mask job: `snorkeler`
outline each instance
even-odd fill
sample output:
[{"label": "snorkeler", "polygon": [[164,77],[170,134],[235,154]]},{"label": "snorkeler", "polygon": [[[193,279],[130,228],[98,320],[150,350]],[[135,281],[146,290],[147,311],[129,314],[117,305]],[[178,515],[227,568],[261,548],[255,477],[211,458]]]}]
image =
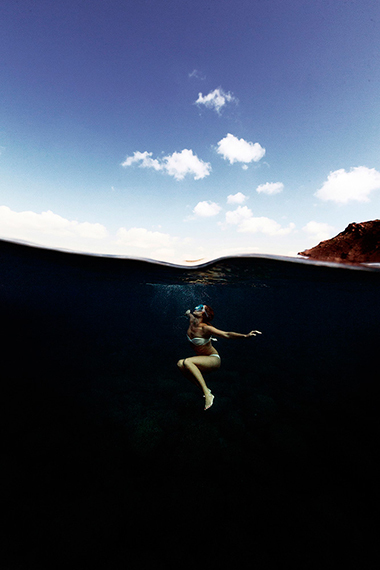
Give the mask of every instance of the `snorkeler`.
[{"label": "snorkeler", "polygon": [[263,333],[257,330],[253,330],[247,334],[243,334],[234,332],[227,332],[217,329],[209,324],[214,316],[213,310],[207,305],[197,305],[193,311],[187,310],[185,314],[189,317],[190,322],[187,332],[187,337],[189,341],[193,346],[196,356],[178,360],[177,365],[183,374],[192,382],[202,390],[205,400],[205,410],[209,409],[213,404],[214,396],[211,391],[207,386],[202,373],[210,372],[219,368],[221,364],[220,356],[210,341],[218,339],[211,337],[213,335],[228,339],[243,338],[249,338]]}]

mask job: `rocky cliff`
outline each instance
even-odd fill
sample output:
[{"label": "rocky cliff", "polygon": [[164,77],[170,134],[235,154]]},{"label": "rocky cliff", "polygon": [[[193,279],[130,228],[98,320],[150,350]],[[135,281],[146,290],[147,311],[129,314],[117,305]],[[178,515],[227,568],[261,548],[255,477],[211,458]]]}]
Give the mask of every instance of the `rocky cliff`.
[{"label": "rocky cliff", "polygon": [[376,220],[349,224],[346,229],[331,239],[320,242],[316,247],[297,253],[315,260],[335,262],[362,263],[380,263],[380,219]]}]

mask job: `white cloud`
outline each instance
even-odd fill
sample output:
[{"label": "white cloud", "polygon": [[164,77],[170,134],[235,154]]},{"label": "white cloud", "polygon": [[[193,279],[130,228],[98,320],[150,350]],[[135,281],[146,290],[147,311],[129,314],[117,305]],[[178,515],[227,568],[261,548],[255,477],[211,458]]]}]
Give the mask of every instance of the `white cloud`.
[{"label": "white cloud", "polygon": [[309,221],[302,229],[307,233],[314,239],[320,241],[326,240],[334,236],[336,232],[335,228],[325,223],[321,223],[313,221]]},{"label": "white cloud", "polygon": [[280,236],[289,234],[295,228],[295,224],[290,223],[288,227],[284,228],[274,220],[270,219],[266,217],[252,217],[242,221],[239,225],[238,232],[247,233],[256,233],[260,232],[264,234],[274,236]]},{"label": "white cloud", "polygon": [[257,193],[262,193],[270,195],[273,195],[282,192],[284,187],[283,183],[279,182],[275,183],[268,183],[259,185],[256,189]]},{"label": "white cloud", "polygon": [[216,215],[221,211],[221,207],[217,204],[215,202],[207,201],[202,201],[197,204],[193,210],[193,212],[196,216],[203,217],[211,217]]},{"label": "white cloud", "polygon": [[254,217],[251,210],[246,206],[240,206],[235,210],[226,212],[226,223],[237,225],[237,231],[240,233],[262,233],[273,236],[286,235],[290,233],[295,228],[295,224],[291,223],[288,227],[284,228],[274,220],[264,217]]},{"label": "white cloud", "polygon": [[226,212],[226,223],[231,224],[240,224],[244,219],[248,219],[252,217],[252,211],[246,206],[240,206],[235,210]]},{"label": "white cloud", "polygon": [[127,228],[123,227],[117,231],[117,239],[110,244],[113,254],[125,255],[183,264],[186,259],[194,259],[194,239],[175,237],[169,234],[140,227]]},{"label": "white cloud", "polygon": [[190,74],[189,72],[188,77],[191,78],[195,78],[201,80],[205,80],[206,76],[203,73],[196,69],[194,69]]},{"label": "white cloud", "polygon": [[177,239],[172,237],[168,234],[155,231],[150,231],[144,228],[131,228],[127,230],[126,228],[122,227],[117,232],[117,239],[116,243],[119,245],[134,247],[145,249],[170,248],[174,245]]},{"label": "white cloud", "polygon": [[230,204],[241,204],[245,202],[248,198],[249,197],[240,192],[237,192],[239,193],[233,195],[229,195],[227,198],[227,203]]},{"label": "white cloud", "polygon": [[217,152],[232,164],[235,162],[244,162],[242,163],[258,162],[265,154],[265,149],[258,143],[254,143],[246,141],[243,138],[239,139],[232,134],[228,133],[226,137],[217,142],[218,146]]},{"label": "white cloud", "polygon": [[202,93],[199,93],[197,101],[195,103],[199,105],[206,105],[204,106],[211,109],[215,109],[217,113],[220,113],[221,108],[230,102],[237,102],[237,100],[229,91],[228,93],[224,92],[222,88],[218,88],[211,92],[207,95],[203,96]]},{"label": "white cloud", "polygon": [[58,238],[62,240],[70,240],[80,238],[95,240],[99,240],[107,237],[107,231],[105,227],[98,223],[80,222],[68,220],[50,211],[43,212],[39,214],[32,211],[15,212],[6,206],[0,206],[0,224],[2,236],[17,239],[29,241],[33,241],[37,236],[41,236],[43,243],[50,239]]},{"label": "white cloud", "polygon": [[211,165],[201,160],[195,155],[194,155],[192,150],[184,149],[181,153],[176,152],[164,158],[165,164],[164,166],[166,171],[171,175],[178,180],[182,180],[186,174],[193,174],[195,180],[202,179],[211,173]]},{"label": "white cloud", "polygon": [[345,204],[350,201],[369,202],[369,194],[374,190],[380,189],[380,172],[374,169],[370,169],[364,166],[353,167],[348,173],[343,168],[330,173],[327,180],[319,190],[314,195],[325,201],[333,201],[337,203]]},{"label": "white cloud", "polygon": [[180,152],[176,152],[161,159],[151,159],[152,153],[136,151],[132,156],[127,157],[125,161],[120,165],[127,167],[139,162],[139,166],[143,168],[152,168],[158,171],[163,171],[172,176],[177,180],[182,180],[187,174],[194,175],[194,180],[202,179],[211,173],[211,165],[201,160],[194,154],[192,150],[185,149]]},{"label": "white cloud", "polygon": [[148,153],[147,151],[143,152],[136,151],[132,156],[127,157],[125,161],[122,164],[123,167],[131,166],[132,164],[140,162],[140,167],[145,168],[153,168],[158,171],[163,169],[163,165],[156,159],[152,159],[151,157],[153,153]]}]

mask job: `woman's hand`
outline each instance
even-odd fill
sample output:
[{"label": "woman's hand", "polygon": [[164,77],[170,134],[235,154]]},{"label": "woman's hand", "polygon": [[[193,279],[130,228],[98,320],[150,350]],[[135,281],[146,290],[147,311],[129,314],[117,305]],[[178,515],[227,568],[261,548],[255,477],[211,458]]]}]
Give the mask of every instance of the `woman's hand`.
[{"label": "woman's hand", "polygon": [[253,330],[249,332],[246,336],[247,338],[252,336],[256,336],[257,334],[261,334],[263,333],[257,330]]},{"label": "woman's hand", "polygon": [[188,309],[185,313],[186,316],[190,315],[191,313],[190,309],[189,311]]}]

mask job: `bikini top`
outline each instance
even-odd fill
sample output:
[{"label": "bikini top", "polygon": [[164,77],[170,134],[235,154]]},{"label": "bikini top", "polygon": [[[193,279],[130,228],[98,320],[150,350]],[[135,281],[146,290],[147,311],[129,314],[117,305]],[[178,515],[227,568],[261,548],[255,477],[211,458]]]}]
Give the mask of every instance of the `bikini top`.
[{"label": "bikini top", "polygon": [[217,339],[212,337],[208,338],[195,337],[192,339],[187,335],[188,341],[197,346],[202,346],[210,342],[212,341],[210,340],[217,341]]}]

